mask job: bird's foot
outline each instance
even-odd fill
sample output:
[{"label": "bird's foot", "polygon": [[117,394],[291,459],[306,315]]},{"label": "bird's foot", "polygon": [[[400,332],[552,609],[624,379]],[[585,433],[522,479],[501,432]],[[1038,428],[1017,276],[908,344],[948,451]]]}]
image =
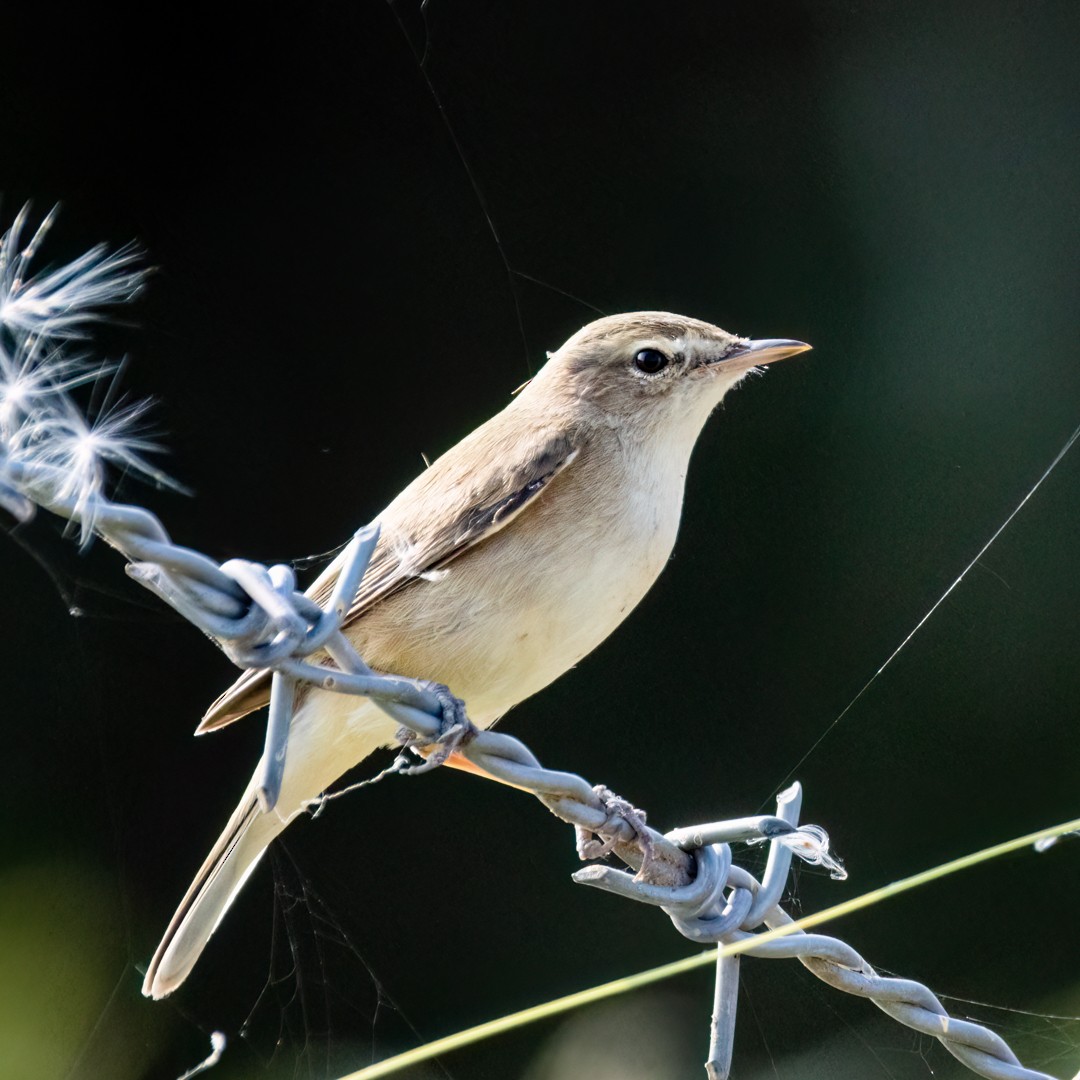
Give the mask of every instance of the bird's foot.
[{"label": "bird's foot", "polygon": [[607,817],[604,824],[593,830],[575,826],[578,856],[584,861],[601,858],[612,852],[619,843],[618,826],[620,821],[629,825],[635,834],[635,842],[642,855],[642,865],[637,876],[645,874],[653,856],[653,844],[646,825],[646,813],[602,785],[596,785],[594,790]]},{"label": "bird's foot", "polygon": [[406,727],[398,730],[397,737],[403,746],[420,754],[426,760],[401,772],[411,775],[427,772],[444,764],[449,757],[474,738],[478,731],[467,716],[464,702],[452,694],[446,685],[422,680],[420,685],[435,696],[442,711],[442,716],[439,735],[433,740],[424,740]]}]

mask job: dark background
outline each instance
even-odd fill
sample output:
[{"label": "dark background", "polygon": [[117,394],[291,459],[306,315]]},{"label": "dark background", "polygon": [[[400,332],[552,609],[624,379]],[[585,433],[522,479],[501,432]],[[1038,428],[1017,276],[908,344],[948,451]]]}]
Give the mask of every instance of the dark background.
[{"label": "dark background", "polygon": [[[507,402],[509,392],[593,313],[661,307],[710,320],[741,334],[805,338],[815,351],[734,393],[703,435],[690,473],[681,539],[663,580],[608,644],[504,722],[547,762],[612,786],[665,827],[754,812],[827,729],[797,774],[807,787],[804,818],[825,825],[852,874],[844,885],[807,870],[796,879],[793,911],[814,910],[967,851],[1077,816],[1079,450],[1069,454],[1007,531],[837,727],[831,723],[1008,516],[1080,423],[1078,271],[1080,8],[1064,3],[495,3],[324,4],[7,11],[0,81],[0,177],[6,221],[25,200],[64,208],[41,264],[136,238],[157,270],[142,299],[100,337],[110,355],[131,354],[126,386],[154,398],[169,472],[196,492],[192,499],[126,484],[120,495],[151,505],[178,539],[215,555],[280,561],[328,550],[374,514],[421,466]],[[661,914],[572,886],[572,835],[527,797],[453,773],[389,782],[334,803],[318,821],[301,823],[254,876],[187,985],[164,1004],[139,998],[140,971],[259,755],[258,719],[195,742],[192,727],[232,673],[215,648],[124,579],[119,559],[101,544],[84,557],[45,519],[0,538],[6,659],[0,797],[0,1031],[10,1077],[172,1078],[199,1059],[214,1028],[232,1038],[217,1076],[332,1077],[418,1041],[693,952]],[[847,919],[833,928],[883,969],[925,981],[966,1016],[973,998],[1030,1064],[1064,1077],[1080,1069],[1080,1021],[1046,1018],[1080,1014],[1077,846],[1065,842],[1046,855],[1019,854]],[[708,971],[489,1042],[408,1077],[665,1080],[702,1076],[711,988]],[[815,982],[799,965],[747,960],[736,1052],[736,1077],[957,1077],[963,1071],[937,1046]]]}]

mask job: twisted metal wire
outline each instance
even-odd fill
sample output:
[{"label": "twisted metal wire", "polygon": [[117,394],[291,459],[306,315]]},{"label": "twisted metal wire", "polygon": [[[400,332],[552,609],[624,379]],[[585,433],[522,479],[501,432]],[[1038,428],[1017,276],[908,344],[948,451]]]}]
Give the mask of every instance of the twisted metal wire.
[{"label": "twisted metal wire", "polygon": [[[946,1049],[974,1073],[997,1080],[1050,1080],[1048,1074],[1025,1068],[1001,1037],[979,1024],[951,1017],[938,998],[924,985],[912,980],[880,976],[855,949],[834,937],[803,932],[778,904],[792,855],[782,835],[773,845],[762,882],[730,862],[730,824],[722,823],[669,833],[668,838],[693,847],[698,875],[689,886],[664,890],[640,882],[630,874],[603,865],[578,870],[573,880],[663,908],[682,935],[697,942],[735,943],[754,942],[760,925],[772,930],[795,926],[786,936],[763,940],[746,950],[759,957],[777,959],[796,958],[818,978],[837,989],[867,999],[903,1025],[938,1039]],[[706,1067],[710,1080],[726,1080],[729,1074],[740,956],[736,954],[718,958],[711,1047]],[[793,825],[797,822],[802,795],[798,783],[779,796],[778,813]]]},{"label": "twisted metal wire", "polygon": [[[778,797],[777,814],[707,824],[661,834],[646,824],[644,814],[602,787],[592,787],[577,774],[546,769],[522,742],[504,733],[475,730],[445,687],[370,670],[341,631],[341,623],[358,589],[378,539],[377,523],[358,530],[344,552],[334,592],[325,610],[297,589],[292,568],[232,560],[220,565],[197,551],[173,544],[158,518],[141,507],[114,503],[102,496],[58,498],[55,484],[26,462],[14,461],[0,450],[0,504],[22,522],[31,518],[36,504],[75,522],[89,515],[95,531],[128,559],[128,573],[214,639],[239,666],[273,671],[261,794],[264,809],[274,806],[284,767],[295,683],[307,681],[324,689],[369,697],[404,727],[403,741],[435,752],[427,765],[397,771],[421,771],[455,750],[492,777],[536,795],[557,817],[575,826],[582,859],[614,853],[637,873],[596,864],[577,871],[572,880],[660,907],[688,940],[725,944],[753,940],[759,927],[783,928],[795,922],[779,905],[793,853],[838,870],[821,829],[798,825],[802,794],[797,783]],[[1024,1068],[1000,1036],[977,1024],[951,1017],[936,996],[918,981],[881,977],[854,949],[834,937],[797,931],[754,945],[755,956],[798,959],[818,978],[839,990],[867,998],[900,1023],[936,1038],[973,1073],[996,1080],[1054,1080],[1048,1074]],[[719,956],[707,1071],[710,1080],[726,1080],[730,1073],[740,956]],[[761,881],[732,862],[732,842],[769,842],[770,852]],[[319,650],[330,655],[336,668],[312,664],[307,658]]]}]

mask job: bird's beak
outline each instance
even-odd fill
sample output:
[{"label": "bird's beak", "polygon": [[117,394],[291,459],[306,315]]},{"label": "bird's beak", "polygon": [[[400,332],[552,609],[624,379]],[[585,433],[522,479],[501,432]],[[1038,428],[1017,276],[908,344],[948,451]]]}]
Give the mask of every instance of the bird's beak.
[{"label": "bird's beak", "polygon": [[720,358],[717,362],[725,366],[733,361],[737,361],[739,366],[749,367],[766,365],[795,356],[813,348],[808,344],[797,340],[787,339],[761,339],[751,341]]}]

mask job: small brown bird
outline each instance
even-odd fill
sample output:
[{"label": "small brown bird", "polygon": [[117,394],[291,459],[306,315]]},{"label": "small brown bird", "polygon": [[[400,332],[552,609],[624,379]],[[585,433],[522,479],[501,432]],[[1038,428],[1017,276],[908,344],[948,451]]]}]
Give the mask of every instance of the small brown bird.
[{"label": "small brown bird", "polygon": [[[344,629],[362,657],[376,670],[444,683],[465,702],[472,722],[484,728],[569,669],[607,637],[642,598],[669,559],[679,524],[686,471],[699,431],[726,393],[755,368],[810,349],[795,340],[744,340],[705,322],[661,312],[639,312],[603,318],[584,327],[561,347],[510,404],[423,471],[380,515],[381,538]],[[254,777],[172,919],[146,973],[143,994],[160,999],[180,986],[268,844],[321,792],[376,749],[392,743],[397,724],[366,699],[310,688],[294,715],[280,797],[269,813],[259,810]],[[197,732],[213,731],[268,703],[269,679],[265,672],[247,673],[211,706]],[[335,562],[309,590],[318,601],[327,599],[339,569]]]}]

